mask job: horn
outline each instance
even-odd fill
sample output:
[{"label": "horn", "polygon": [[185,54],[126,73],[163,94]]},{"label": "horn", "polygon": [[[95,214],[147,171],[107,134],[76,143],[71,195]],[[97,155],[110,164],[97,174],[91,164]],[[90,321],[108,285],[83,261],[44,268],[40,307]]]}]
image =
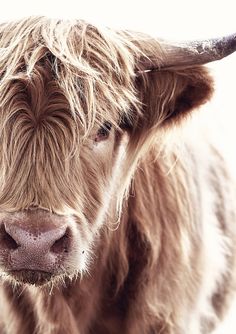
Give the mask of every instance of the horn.
[{"label": "horn", "polygon": [[202,65],[214,61],[219,60],[231,54],[236,51],[236,33],[228,36],[219,38],[209,39],[204,40],[200,41],[196,41],[177,43],[171,43],[171,44],[161,40],[159,41],[162,52],[162,59],[155,58],[154,54],[147,58],[142,58],[141,62],[142,62],[141,66],[142,70],[139,72],[146,72],[158,70],[163,70],[175,68],[182,68],[189,67],[197,65]]}]

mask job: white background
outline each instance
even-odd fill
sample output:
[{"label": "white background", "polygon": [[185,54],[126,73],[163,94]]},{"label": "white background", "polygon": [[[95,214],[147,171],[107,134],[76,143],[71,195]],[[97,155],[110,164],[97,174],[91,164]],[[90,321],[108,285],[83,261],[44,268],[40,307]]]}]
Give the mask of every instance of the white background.
[{"label": "white background", "polygon": [[[16,1],[10,0],[1,0],[0,9],[0,21],[24,17],[30,15],[44,15],[52,17],[69,18],[81,18],[96,24],[100,24],[116,28],[126,28],[145,32],[172,40],[178,40],[213,37],[220,36],[236,32],[236,1],[225,0],[223,1],[203,0],[149,1],[151,0],[135,1],[122,0],[118,1],[74,1],[70,0],[56,1],[44,0],[32,1],[20,0]],[[213,72],[216,79],[216,93],[214,99],[208,107],[211,111],[210,115],[220,115],[221,117],[220,130],[222,136],[223,131],[232,135],[230,143],[228,148],[231,152],[231,158],[236,160],[235,140],[234,135],[236,131],[235,125],[236,115],[236,54],[212,65]],[[231,313],[229,319],[216,334],[236,334],[236,306]],[[215,120],[215,116],[212,116],[212,127]]]}]

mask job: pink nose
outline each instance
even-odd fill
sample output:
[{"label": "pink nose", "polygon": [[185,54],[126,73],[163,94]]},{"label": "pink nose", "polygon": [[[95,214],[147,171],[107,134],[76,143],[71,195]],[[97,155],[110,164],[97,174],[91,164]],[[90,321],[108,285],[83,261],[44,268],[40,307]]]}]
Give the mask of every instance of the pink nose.
[{"label": "pink nose", "polygon": [[50,214],[42,211],[32,212],[14,217],[14,219],[5,219],[0,226],[0,254],[3,259],[5,259],[5,265],[9,272],[22,272],[34,271],[48,273],[51,275],[57,273],[59,268],[62,267],[66,257],[70,251],[71,245],[71,232],[69,227],[64,218]]}]

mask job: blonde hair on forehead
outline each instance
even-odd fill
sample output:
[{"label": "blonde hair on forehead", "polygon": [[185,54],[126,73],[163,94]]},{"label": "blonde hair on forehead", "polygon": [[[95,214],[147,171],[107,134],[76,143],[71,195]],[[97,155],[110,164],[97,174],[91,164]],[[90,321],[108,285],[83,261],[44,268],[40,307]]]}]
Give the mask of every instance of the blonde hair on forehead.
[{"label": "blonde hair on forehead", "polygon": [[105,28],[99,29],[83,21],[75,20],[68,20],[50,19],[43,17],[32,17],[24,20],[7,23],[0,26],[0,61],[1,91],[8,85],[10,81],[16,79],[25,71],[29,81],[35,70],[36,64],[46,57],[50,58],[51,70],[55,75],[55,79],[67,100],[70,107],[71,115],[78,117],[85,134],[88,134],[96,121],[110,120],[115,126],[124,113],[128,115],[130,108],[137,108],[137,102],[133,81],[134,76],[135,54],[139,51],[124,35]]}]

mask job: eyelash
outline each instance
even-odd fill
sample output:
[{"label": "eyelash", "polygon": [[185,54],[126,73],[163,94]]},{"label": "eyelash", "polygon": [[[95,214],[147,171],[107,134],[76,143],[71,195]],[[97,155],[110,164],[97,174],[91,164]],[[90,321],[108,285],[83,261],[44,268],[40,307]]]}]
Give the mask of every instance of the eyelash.
[{"label": "eyelash", "polygon": [[98,142],[108,139],[112,126],[113,125],[109,122],[108,121],[104,122],[102,126],[101,126],[97,132],[95,139],[95,142]]}]

